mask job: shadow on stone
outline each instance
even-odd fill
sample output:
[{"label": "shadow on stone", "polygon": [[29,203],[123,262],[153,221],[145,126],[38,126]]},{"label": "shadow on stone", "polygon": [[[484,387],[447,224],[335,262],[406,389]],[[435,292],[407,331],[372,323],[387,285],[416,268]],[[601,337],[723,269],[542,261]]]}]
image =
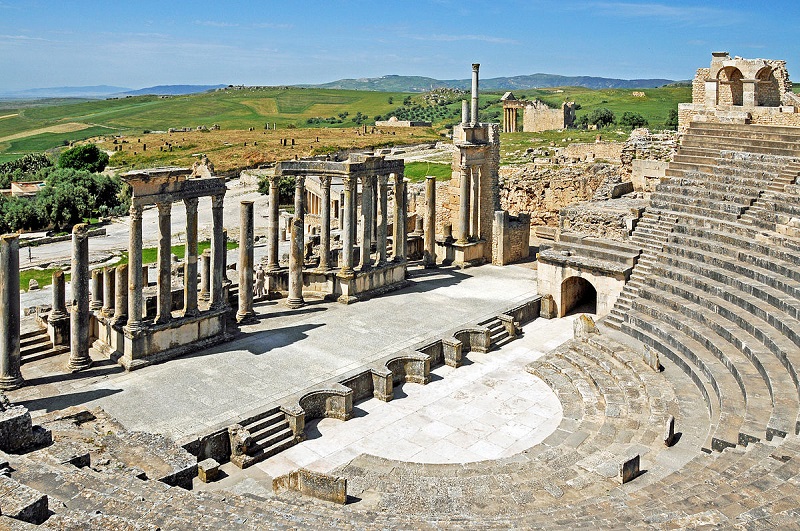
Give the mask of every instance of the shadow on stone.
[{"label": "shadow on stone", "polygon": [[101,389],[97,390],[80,392],[63,394],[51,397],[19,401],[18,404],[23,406],[32,411],[36,411],[43,410],[48,413],[53,411],[65,409],[69,407],[80,405],[116,394],[121,393],[122,389]]}]

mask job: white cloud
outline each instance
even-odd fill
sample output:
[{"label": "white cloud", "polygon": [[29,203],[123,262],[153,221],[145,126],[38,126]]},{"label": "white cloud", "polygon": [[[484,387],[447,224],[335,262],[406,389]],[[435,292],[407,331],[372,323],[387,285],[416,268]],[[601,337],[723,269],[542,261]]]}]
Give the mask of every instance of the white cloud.
[{"label": "white cloud", "polygon": [[430,35],[408,35],[409,38],[421,41],[446,42],[473,41],[477,41],[495,44],[519,44],[519,41],[512,39],[484,35],[472,34],[457,35],[449,34],[432,34]]}]

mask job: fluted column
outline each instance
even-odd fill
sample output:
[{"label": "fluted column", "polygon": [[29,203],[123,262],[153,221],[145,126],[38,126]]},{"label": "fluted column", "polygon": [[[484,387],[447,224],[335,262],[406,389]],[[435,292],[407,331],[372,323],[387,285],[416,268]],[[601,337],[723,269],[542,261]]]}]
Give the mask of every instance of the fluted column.
[{"label": "fluted column", "polygon": [[305,176],[295,176],[295,202],[294,200],[295,214],[292,223],[291,239],[290,260],[289,280],[287,304],[290,308],[298,308],[304,305],[304,301],[302,293],[303,281],[304,247],[304,202],[305,190],[304,188]]},{"label": "fluted column", "polygon": [[436,268],[435,239],[436,207],[436,178],[433,176],[426,176],[426,205],[424,223],[424,246],[423,263],[426,268]]},{"label": "fluted column", "polygon": [[320,252],[319,271],[327,271],[330,267],[330,236],[331,214],[331,199],[330,195],[331,179],[330,175],[324,175],[320,177],[321,191],[322,195],[320,204],[321,210]]},{"label": "fluted column", "polygon": [[355,177],[348,175],[343,178],[343,201],[341,234],[343,245],[341,259],[341,269],[340,274],[345,276],[353,274],[353,253],[354,243],[352,227],[354,221],[352,204],[354,203],[354,188]]},{"label": "fluted column", "polygon": [[382,266],[386,264],[387,260],[387,228],[388,190],[387,191],[389,174],[383,174],[378,176],[377,182],[378,186],[377,233],[377,243],[378,265]]},{"label": "fluted column", "polygon": [[25,384],[21,374],[20,333],[20,287],[19,258],[19,236],[15,234],[0,235],[0,390],[9,390],[18,388]]},{"label": "fluted column", "polygon": [[361,226],[361,241],[360,264],[361,269],[365,270],[370,268],[372,263],[370,254],[371,246],[373,194],[373,176],[362,176]]},{"label": "fluted column", "polygon": [[407,233],[406,220],[407,200],[405,180],[403,174],[394,174],[395,200],[395,209],[393,225],[394,232],[393,237],[393,261],[403,261],[406,257],[406,245]]},{"label": "fluted column", "polygon": [[213,309],[220,309],[226,305],[223,294],[223,284],[225,273],[224,267],[226,248],[224,240],[223,225],[223,207],[224,195],[216,195],[212,197],[212,230],[211,253],[210,306]]},{"label": "fluted column", "polygon": [[171,278],[171,202],[161,202],[157,204],[158,210],[159,239],[158,250],[157,305],[156,323],[165,323],[171,319],[171,312],[172,300],[171,289],[172,285]]},{"label": "fluted column", "polygon": [[113,317],[115,310],[115,267],[105,267],[103,270],[103,300],[102,315],[106,317]]},{"label": "fluted column", "polygon": [[142,318],[143,312],[143,297],[142,290],[143,286],[142,244],[142,207],[138,205],[132,205],[130,209],[129,259],[128,316],[126,328],[132,333],[143,328]]},{"label": "fluted column", "polygon": [[127,321],[128,307],[128,273],[129,267],[126,263],[116,267],[115,278],[116,289],[115,297],[114,324],[124,325]]},{"label": "fluted column", "polygon": [[186,243],[184,257],[184,303],[183,316],[194,316],[198,315],[198,294],[197,290],[198,262],[198,198],[184,199],[186,211]]},{"label": "fluted column", "polygon": [[279,269],[279,185],[280,177],[276,176],[269,176],[270,186],[268,212],[268,254],[267,271],[273,271]]},{"label": "fluted column", "polygon": [[88,228],[84,223],[73,226],[72,241],[71,286],[72,303],[71,312],[70,342],[71,348],[68,366],[68,370],[75,372],[89,367],[92,363],[89,353],[90,320],[89,299],[89,263],[88,240]]},{"label": "fluted column", "polygon": [[479,218],[480,196],[480,176],[481,174],[480,167],[475,167],[471,173],[471,201],[470,205],[471,209],[470,218],[470,236],[476,240],[480,238]]},{"label": "fluted column", "polygon": [[469,238],[470,194],[471,169],[463,164],[461,168],[460,183],[459,210],[459,236],[457,243],[462,244],[467,243]]},{"label": "fluted column", "polygon": [[253,201],[240,201],[240,230],[239,253],[239,288],[238,292],[239,306],[236,317],[237,321],[241,322],[254,317],[253,304],[253,296],[254,230],[254,216]]}]

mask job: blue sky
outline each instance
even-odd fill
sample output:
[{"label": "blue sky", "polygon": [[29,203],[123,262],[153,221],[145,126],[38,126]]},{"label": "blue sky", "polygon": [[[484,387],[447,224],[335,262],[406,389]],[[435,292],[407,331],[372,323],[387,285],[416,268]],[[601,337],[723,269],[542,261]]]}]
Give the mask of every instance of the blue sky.
[{"label": "blue sky", "polygon": [[538,73],[611,77],[689,79],[698,67],[707,66],[712,51],[727,51],[736,56],[786,59],[790,74],[797,63],[797,26],[800,21],[800,5],[794,2],[720,1],[699,2],[673,1],[471,1],[443,0],[388,2],[377,0],[271,1],[175,0],[29,1],[0,0],[0,91],[39,87],[107,84],[136,88],[160,84],[274,84],[318,83],[353,77],[374,77],[388,74],[419,75],[442,79],[469,78],[471,62],[482,62],[482,78]]}]

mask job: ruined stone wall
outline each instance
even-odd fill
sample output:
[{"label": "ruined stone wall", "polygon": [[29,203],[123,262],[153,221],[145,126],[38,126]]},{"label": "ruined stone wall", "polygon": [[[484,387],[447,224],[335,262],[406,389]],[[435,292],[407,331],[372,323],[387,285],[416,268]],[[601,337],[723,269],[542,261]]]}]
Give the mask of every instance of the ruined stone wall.
[{"label": "ruined stone wall", "polygon": [[710,68],[698,68],[692,83],[692,103],[702,104],[705,100],[705,81],[710,74]]},{"label": "ruined stone wall", "polygon": [[521,214],[517,216],[509,216],[506,211],[497,211],[495,215],[492,244],[492,263],[496,265],[504,265],[522,260],[530,256],[530,218],[528,214]]},{"label": "ruined stone wall", "polygon": [[[788,107],[754,107],[745,109],[741,107],[728,107],[731,113],[740,114],[746,118],[746,123],[758,125],[769,125],[795,127],[800,127],[800,113],[795,112],[795,106]],[[685,133],[692,121],[711,122],[719,123],[723,121],[725,114],[713,108],[709,109],[701,105],[689,104],[679,104],[678,110],[679,116],[679,133]]]},{"label": "ruined stone wall", "polygon": [[569,120],[569,107],[565,105],[557,109],[553,109],[549,107],[543,102],[536,100],[525,105],[523,115],[523,132],[538,132],[550,130],[563,129],[572,123]]},{"label": "ruined stone wall", "polygon": [[623,150],[624,144],[620,142],[601,141],[592,143],[573,143],[563,148],[563,155],[571,160],[590,161],[594,159],[601,159],[613,163],[620,163],[622,150]]},{"label": "ruined stone wall", "polygon": [[[436,182],[436,218],[435,233],[441,236],[444,232],[444,225],[451,222],[451,214],[449,210],[449,206],[451,202],[455,201],[457,209],[458,199],[457,195],[454,200],[451,196],[451,188],[449,182]],[[427,202],[424,183],[408,183],[409,208],[410,212],[414,212],[419,217],[424,219]]]},{"label": "ruined stone wall", "polygon": [[564,208],[560,211],[559,228],[560,232],[576,233],[619,241],[627,241],[633,226],[633,221],[638,219],[648,202],[642,199],[626,199],[619,199],[578,203]]}]

